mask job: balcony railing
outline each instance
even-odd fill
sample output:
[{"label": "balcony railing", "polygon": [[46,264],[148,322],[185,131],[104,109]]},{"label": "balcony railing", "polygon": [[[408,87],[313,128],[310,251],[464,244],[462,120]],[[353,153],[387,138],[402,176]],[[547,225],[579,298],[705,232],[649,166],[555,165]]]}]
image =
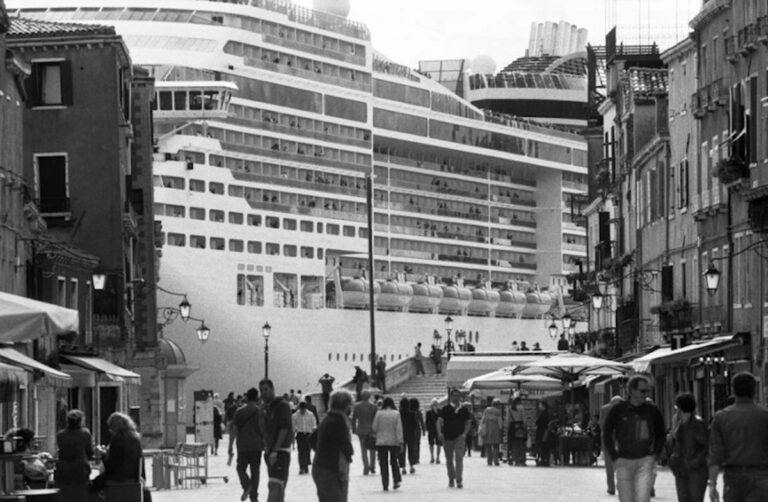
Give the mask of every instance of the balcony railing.
[{"label": "balcony railing", "polygon": [[748,24],[738,31],[738,51],[742,54],[746,54],[756,50],[757,34],[758,33],[757,24]]},{"label": "balcony railing", "polygon": [[757,40],[764,44],[768,44],[768,15],[758,18],[757,27]]},{"label": "balcony railing", "polygon": [[727,88],[723,84],[722,77],[714,80],[709,84],[708,95],[708,106],[709,110],[714,110],[719,106],[725,106],[728,102]]},{"label": "balcony railing", "polygon": [[704,87],[699,89],[694,93],[692,94],[691,103],[691,108],[693,113],[696,118],[700,118],[706,115],[708,98],[709,92],[708,87]]}]

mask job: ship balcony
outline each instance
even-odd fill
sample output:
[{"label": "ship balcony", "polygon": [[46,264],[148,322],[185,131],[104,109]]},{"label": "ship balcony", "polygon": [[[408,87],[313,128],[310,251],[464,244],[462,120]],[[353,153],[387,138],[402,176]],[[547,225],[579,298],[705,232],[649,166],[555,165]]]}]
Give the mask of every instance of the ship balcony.
[{"label": "ship balcony", "polygon": [[287,55],[274,61],[280,62],[268,61],[268,60],[249,57],[242,58],[246,66],[271,71],[278,73],[321,82],[340,87],[344,87],[365,92],[370,92],[372,84],[370,74],[360,72],[350,71],[348,79],[340,76],[323,73],[323,69],[316,63],[313,70],[308,64],[301,68],[297,68],[293,62],[294,58]]},{"label": "ship balcony", "polygon": [[235,179],[247,181],[264,183],[277,186],[284,186],[327,193],[331,193],[364,198],[366,194],[364,188],[359,188],[326,183],[318,181],[306,181],[299,179],[286,178],[281,176],[271,176],[243,171],[233,170],[232,174]]},{"label": "ship balcony", "polygon": [[155,95],[152,103],[153,115],[156,120],[171,120],[175,121],[184,120],[217,119],[224,119],[228,117],[231,98],[238,88],[234,83],[223,81],[163,81],[155,83]]}]

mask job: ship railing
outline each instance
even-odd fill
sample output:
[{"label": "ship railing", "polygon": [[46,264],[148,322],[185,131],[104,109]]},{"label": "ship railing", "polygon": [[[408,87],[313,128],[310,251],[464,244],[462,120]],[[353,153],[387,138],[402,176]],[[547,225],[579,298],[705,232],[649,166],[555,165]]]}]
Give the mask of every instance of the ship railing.
[{"label": "ship railing", "polygon": [[256,58],[244,57],[244,64],[248,66],[277,72],[311,80],[315,80],[342,87],[363,91],[370,91],[371,87],[371,82],[370,75],[362,72],[359,73],[359,81],[352,77],[348,78],[339,77],[323,73],[319,65],[315,70],[298,68],[293,63],[289,64],[277,63]]},{"label": "ship railing", "polygon": [[324,132],[320,132],[283,124],[270,122],[263,120],[255,120],[231,116],[227,119],[229,123],[252,127],[257,127],[264,130],[283,133],[324,141],[335,142],[339,142],[339,139],[343,139],[344,146],[355,146],[363,148],[369,148],[371,144],[371,140],[366,140],[354,138],[348,136],[334,135]]},{"label": "ship railing", "polygon": [[286,37],[281,37],[265,33],[262,35],[264,42],[279,46],[290,47],[308,53],[323,57],[329,57],[340,61],[363,66],[367,63],[364,55],[354,54],[341,52],[327,48],[318,47],[313,45],[306,44]]},{"label": "ship railing", "polygon": [[261,174],[247,173],[249,172],[233,170],[233,175],[234,179],[268,183],[274,185],[314,190],[358,197],[365,197],[365,190],[341,186],[334,184],[329,184],[312,181],[305,181],[277,176],[269,176]]},{"label": "ship railing", "polygon": [[364,24],[346,19],[335,15],[321,12],[297,5],[288,0],[251,0],[250,5],[256,7],[264,8],[276,12],[287,15],[289,20],[310,26],[327,30],[334,31],[363,40],[370,40],[370,33],[368,29]]}]

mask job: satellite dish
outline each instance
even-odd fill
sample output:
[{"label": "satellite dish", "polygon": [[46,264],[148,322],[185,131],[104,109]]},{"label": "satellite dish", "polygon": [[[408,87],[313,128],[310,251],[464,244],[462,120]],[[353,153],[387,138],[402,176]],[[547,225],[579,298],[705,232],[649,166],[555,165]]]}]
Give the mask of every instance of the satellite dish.
[{"label": "satellite dish", "polygon": [[319,11],[329,13],[337,16],[346,18],[349,14],[351,7],[350,0],[313,0],[313,9]]},{"label": "satellite dish", "polygon": [[496,71],[496,63],[490,56],[486,55],[480,55],[475,57],[471,64],[471,70],[473,73],[484,74],[494,74]]}]

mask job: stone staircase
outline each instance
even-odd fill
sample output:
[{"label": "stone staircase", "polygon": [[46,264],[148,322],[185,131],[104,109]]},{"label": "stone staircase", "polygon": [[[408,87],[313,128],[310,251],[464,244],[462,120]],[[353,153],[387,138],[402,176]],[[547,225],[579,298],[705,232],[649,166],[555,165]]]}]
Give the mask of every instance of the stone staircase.
[{"label": "stone staircase", "polygon": [[396,406],[399,404],[400,399],[403,394],[409,398],[415,398],[419,400],[422,408],[426,410],[429,406],[432,399],[444,400],[447,396],[447,374],[444,372],[440,374],[430,373],[423,376],[413,376],[408,380],[387,390],[387,396],[392,397]]}]

